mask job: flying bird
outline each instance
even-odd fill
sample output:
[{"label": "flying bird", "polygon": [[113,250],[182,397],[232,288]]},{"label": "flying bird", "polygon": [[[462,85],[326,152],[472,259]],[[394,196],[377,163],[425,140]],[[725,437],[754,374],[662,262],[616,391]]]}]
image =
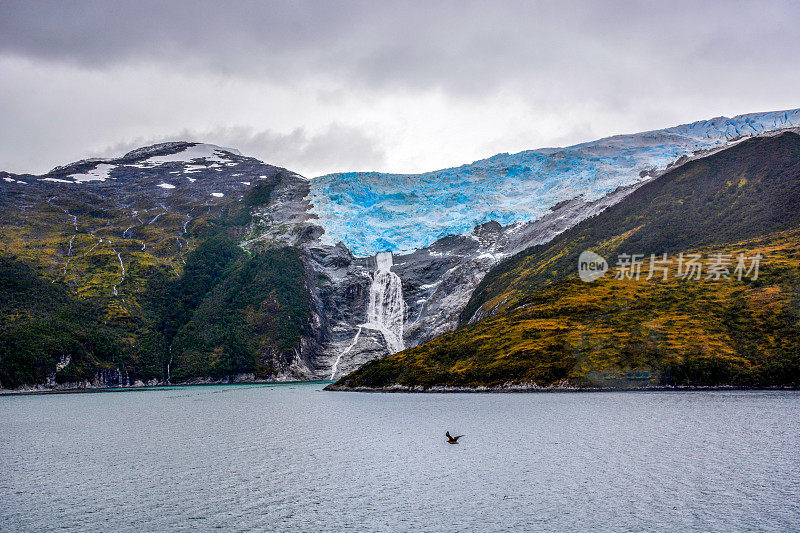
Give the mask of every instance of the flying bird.
[{"label": "flying bird", "polygon": [[450,434],[448,430],[446,433],[447,440],[448,438],[448,443],[452,444],[456,444],[458,443],[458,439],[462,437],[464,435],[452,436]]}]

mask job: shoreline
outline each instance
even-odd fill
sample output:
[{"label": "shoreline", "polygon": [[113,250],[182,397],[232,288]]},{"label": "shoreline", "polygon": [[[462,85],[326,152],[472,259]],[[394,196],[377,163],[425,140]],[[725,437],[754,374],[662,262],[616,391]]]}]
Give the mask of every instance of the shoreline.
[{"label": "shoreline", "polygon": [[175,389],[190,387],[233,386],[260,385],[291,385],[320,383],[318,384],[333,383],[329,380],[310,380],[306,381],[288,380],[277,380],[231,381],[227,380],[213,381],[202,380],[179,383],[166,383],[120,386],[96,386],[61,388],[35,387],[28,387],[17,389],[0,389],[0,396],[33,395],[68,394],[115,392],[126,392]]},{"label": "shoreline", "polygon": [[179,383],[165,383],[119,386],[100,386],[60,387],[51,388],[42,386],[16,389],[0,389],[0,396],[66,394],[113,392],[126,392],[171,389],[190,387],[259,385],[297,385],[326,384],[321,391],[330,392],[424,394],[444,394],[467,393],[472,394],[489,393],[493,394],[546,393],[591,393],[614,392],[691,392],[714,391],[800,391],[800,386],[767,386],[763,387],[723,385],[709,386],[651,386],[616,388],[612,387],[581,387],[562,385],[544,387],[533,384],[506,384],[493,386],[459,387],[452,386],[414,387],[396,384],[386,387],[337,387],[334,380],[256,380],[242,381],[220,380],[196,380]]},{"label": "shoreline", "polygon": [[425,388],[420,386],[414,387],[399,385],[378,388],[372,387],[336,387],[329,385],[323,389],[327,392],[391,393],[409,394],[413,393],[436,394],[468,393],[472,394],[483,393],[499,394],[540,393],[591,393],[614,392],[690,392],[713,391],[800,391],[800,386],[768,386],[764,387],[724,385],[710,386],[661,386],[617,388],[611,387],[580,387],[564,386],[542,387],[534,385],[511,385],[468,387],[438,386]]}]

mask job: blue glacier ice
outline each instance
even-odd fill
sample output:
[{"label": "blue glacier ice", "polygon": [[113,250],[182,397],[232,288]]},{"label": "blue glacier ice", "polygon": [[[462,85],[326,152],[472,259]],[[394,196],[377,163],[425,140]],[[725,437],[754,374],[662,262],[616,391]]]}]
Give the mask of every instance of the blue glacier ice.
[{"label": "blue glacier ice", "polygon": [[391,174],[372,172],[356,172],[325,175],[311,180],[313,210],[326,232],[323,239],[332,244],[341,241],[357,255],[364,256],[383,251],[407,251],[426,246],[446,235],[468,233],[477,225],[493,220],[504,225],[538,219],[555,203],[580,196],[587,200],[597,199],[617,188],[646,179],[646,172],[663,169],[683,156],[689,156],[699,150],[717,149],[751,136],[800,126],[800,108],[788,111],[770,112],[716,118],[649,132],[611,137],[563,148],[549,148],[525,151],[515,154],[502,153],[470,164],[421,174]]}]

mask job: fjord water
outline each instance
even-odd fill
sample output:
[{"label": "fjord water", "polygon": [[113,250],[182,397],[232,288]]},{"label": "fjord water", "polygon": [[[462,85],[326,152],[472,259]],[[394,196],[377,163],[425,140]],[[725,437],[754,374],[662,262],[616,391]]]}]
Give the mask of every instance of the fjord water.
[{"label": "fjord water", "polygon": [[[796,392],[702,392],[482,394],[383,394],[322,392],[320,383],[305,384],[208,386],[121,392],[0,397],[0,530],[81,530],[138,531],[222,528],[226,530],[370,531],[651,530],[758,530],[781,531],[800,530],[800,394]],[[447,445],[444,431],[466,434],[458,445]]]}]

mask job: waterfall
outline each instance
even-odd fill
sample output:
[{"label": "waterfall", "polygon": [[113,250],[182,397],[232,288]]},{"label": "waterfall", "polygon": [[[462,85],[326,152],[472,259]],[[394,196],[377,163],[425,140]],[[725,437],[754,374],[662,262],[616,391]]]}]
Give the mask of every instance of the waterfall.
[{"label": "waterfall", "polygon": [[401,278],[390,269],[393,265],[393,256],[391,252],[381,252],[376,255],[377,268],[373,275],[369,293],[367,312],[367,322],[360,325],[357,333],[353,341],[336,359],[333,365],[330,379],[334,379],[342,357],[351,351],[357,343],[363,328],[376,330],[381,332],[385,340],[390,353],[395,353],[404,349],[403,335],[406,305],[403,299]]},{"label": "waterfall", "polygon": [[401,278],[391,271],[393,264],[393,256],[391,252],[381,252],[376,255],[377,268],[373,276],[373,281],[370,288],[366,327],[379,330],[383,335],[392,354],[404,349],[403,332],[404,326],[405,304],[403,299]]}]

